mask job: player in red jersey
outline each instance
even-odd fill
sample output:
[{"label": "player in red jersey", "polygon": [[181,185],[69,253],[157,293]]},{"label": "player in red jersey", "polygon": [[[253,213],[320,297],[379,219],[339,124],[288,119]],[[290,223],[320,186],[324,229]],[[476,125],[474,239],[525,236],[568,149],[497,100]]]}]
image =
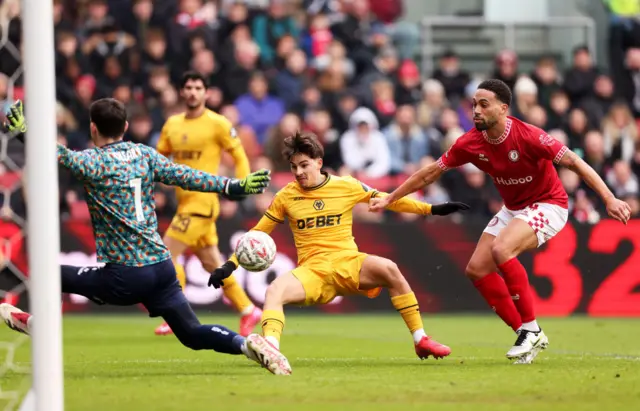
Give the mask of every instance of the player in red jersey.
[{"label": "player in red jersey", "polygon": [[507,115],[512,97],[509,87],[500,80],[493,79],[482,82],[478,87],[473,100],[475,129],[462,135],[438,161],[419,170],[387,197],[372,199],[370,211],[381,211],[391,203],[436,181],[446,170],[471,163],[491,176],[504,201],[504,206],[487,225],[466,268],[466,274],[491,307],[517,334],[515,345],[507,352],[507,357],[518,363],[530,363],[542,349],[547,348],[548,340],[536,321],[533,301],[526,271],[517,258],[524,251],[538,247],[556,235],[566,224],[568,217],[568,198],[553,164],[566,167],[578,174],[603,200],[611,217],[626,224],[630,216],[630,206],[615,197],[597,173],[586,163],[565,146],[540,129]]}]

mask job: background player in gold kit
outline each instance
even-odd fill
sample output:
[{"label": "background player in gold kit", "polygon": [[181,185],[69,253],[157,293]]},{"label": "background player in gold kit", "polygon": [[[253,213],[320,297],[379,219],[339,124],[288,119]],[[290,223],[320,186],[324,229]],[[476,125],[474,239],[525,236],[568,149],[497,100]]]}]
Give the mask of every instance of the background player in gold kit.
[{"label": "background player in gold kit", "polygon": [[[166,156],[172,156],[174,162],[213,174],[217,174],[223,151],[228,152],[234,158],[236,178],[243,178],[250,173],[249,161],[233,126],[226,118],[206,108],[207,81],[203,76],[195,72],[188,72],[183,75],[180,92],[187,105],[186,112],[170,117],[163,127],[157,147],[157,151]],[[213,272],[222,262],[218,246],[218,238],[215,223],[219,213],[219,202],[217,194],[192,192],[176,188],[178,203],[178,209],[163,240],[171,252],[180,283],[184,289],[186,281],[185,269],[178,263],[177,258],[189,248],[194,252],[207,272]],[[239,333],[244,336],[248,335],[260,319],[261,310],[253,305],[243,289],[234,278],[226,278],[223,290],[225,295],[242,315]],[[173,332],[165,322],[156,329],[156,334],[165,335]]]},{"label": "background player in gold kit", "polygon": [[[297,134],[285,139],[284,155],[290,163],[291,170],[296,179],[277,193],[272,203],[259,222],[253,229],[269,233],[287,217],[293,234],[298,256],[298,268],[275,279],[267,288],[262,323],[263,334],[270,344],[279,349],[279,344],[285,321],[283,306],[287,304],[327,304],[338,295],[362,294],[374,299],[380,292],[382,287],[388,288],[393,305],[400,313],[413,336],[416,354],[422,359],[432,355],[438,359],[450,354],[450,348],[433,340],[424,331],[416,297],[395,263],[387,259],[360,252],[354,240],[352,229],[353,222],[352,209],[358,203],[368,202],[371,198],[387,194],[377,192],[351,177],[331,176],[321,171],[324,151],[315,134]],[[464,203],[450,203],[433,205],[409,199],[403,199],[388,206],[389,210],[426,215],[444,215],[470,208]],[[217,280],[231,274],[238,264],[235,255],[211,275]]]}]

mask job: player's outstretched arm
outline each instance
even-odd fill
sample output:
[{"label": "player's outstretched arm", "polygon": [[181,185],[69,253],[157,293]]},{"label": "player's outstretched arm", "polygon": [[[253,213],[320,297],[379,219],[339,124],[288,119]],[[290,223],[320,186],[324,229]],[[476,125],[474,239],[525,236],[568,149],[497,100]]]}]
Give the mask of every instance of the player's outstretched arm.
[{"label": "player's outstretched arm", "polygon": [[420,169],[411,176],[395,190],[387,196],[379,198],[373,198],[370,203],[369,210],[374,212],[381,211],[388,207],[388,206],[409,194],[433,183],[445,172],[437,163],[432,163]]},{"label": "player's outstretched arm", "polygon": [[241,198],[246,195],[259,194],[265,191],[269,184],[271,178],[269,170],[260,170],[250,174],[243,179],[233,179],[221,176],[217,176],[179,164],[174,163],[170,161],[165,157],[154,151],[153,153],[154,159],[153,164],[154,176],[154,180],[168,185],[178,186],[186,190],[192,191],[221,193],[233,198]]},{"label": "player's outstretched arm", "polygon": [[[252,228],[252,230],[261,231],[269,235],[277,225],[283,223],[286,215],[286,195],[281,192],[278,192],[273,199],[270,205],[256,226]],[[211,275],[208,284],[216,288],[223,286],[223,280],[231,275],[239,265],[235,252],[223,265],[215,270]]]},{"label": "player's outstretched arm", "polygon": [[[456,212],[469,210],[470,206],[464,203],[458,202],[449,202],[441,204],[434,204],[434,205],[409,198],[403,197],[387,206],[386,209],[396,212],[417,214],[420,215],[448,215]],[[386,197],[390,194],[379,192],[374,195],[370,201],[370,207],[373,199]]]},{"label": "player's outstretched arm", "polygon": [[102,163],[93,158],[89,151],[83,151],[77,152],[69,149],[63,145],[59,144],[57,146],[57,155],[59,164],[70,170],[73,175],[77,178],[85,180],[99,178],[102,174],[103,169],[101,165]]},{"label": "player's outstretched arm", "polygon": [[[58,162],[73,173],[76,178],[85,179],[100,176],[102,169],[92,157],[85,152],[77,152],[70,150],[61,144],[57,144],[57,152]],[[7,132],[14,133],[16,138],[23,142],[27,131],[27,123],[24,114],[24,107],[21,100],[16,100],[10,107],[6,115],[6,120],[3,125]]]},{"label": "player's outstretched arm", "polygon": [[600,197],[605,203],[609,216],[625,224],[628,222],[631,214],[631,208],[627,203],[616,198],[614,194],[609,189],[606,184],[593,168],[578,156],[568,149],[558,163],[558,164],[567,168],[573,171],[581,177]]}]

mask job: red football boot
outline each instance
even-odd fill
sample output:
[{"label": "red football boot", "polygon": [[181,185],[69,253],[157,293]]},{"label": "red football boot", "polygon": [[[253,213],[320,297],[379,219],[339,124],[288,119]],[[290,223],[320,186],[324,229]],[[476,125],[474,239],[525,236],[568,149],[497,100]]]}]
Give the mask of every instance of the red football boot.
[{"label": "red football boot", "polygon": [[0,306],[0,316],[5,323],[6,323],[8,327],[16,331],[29,335],[30,333],[30,320],[33,316],[31,314],[27,313],[12,305],[7,303],[2,303]]},{"label": "red football boot", "polygon": [[251,334],[255,326],[261,321],[262,311],[259,307],[254,307],[251,313],[248,314],[241,317],[240,323],[239,334],[245,337]]},{"label": "red football boot", "polygon": [[420,359],[424,359],[432,356],[437,359],[446,357],[451,353],[451,349],[447,346],[439,343],[428,336],[423,336],[419,343],[415,344],[415,349],[416,353]]},{"label": "red football boot", "polygon": [[161,336],[173,334],[173,332],[169,326],[165,321],[164,323],[159,326],[155,329],[155,334]]}]

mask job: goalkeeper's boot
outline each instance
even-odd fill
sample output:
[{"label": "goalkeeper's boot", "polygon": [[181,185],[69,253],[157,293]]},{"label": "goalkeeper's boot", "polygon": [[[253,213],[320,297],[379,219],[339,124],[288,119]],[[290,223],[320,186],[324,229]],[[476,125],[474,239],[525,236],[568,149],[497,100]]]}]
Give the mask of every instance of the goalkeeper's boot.
[{"label": "goalkeeper's boot", "polygon": [[253,310],[249,314],[241,316],[240,323],[239,334],[246,337],[251,333],[256,325],[261,321],[262,311],[260,308],[254,306]]},{"label": "goalkeeper's boot", "polygon": [[158,326],[155,330],[155,334],[161,336],[174,334],[170,327],[165,321],[164,323]]},{"label": "goalkeeper's boot", "polygon": [[0,306],[0,315],[8,327],[16,331],[29,335],[30,323],[32,315],[23,311],[16,307],[10,304],[2,303]]},{"label": "goalkeeper's boot", "polygon": [[257,362],[273,374],[278,375],[290,375],[292,371],[291,367],[286,357],[276,348],[272,345],[263,337],[257,334],[251,334],[246,339],[247,357]]},{"label": "goalkeeper's boot", "polygon": [[549,340],[541,329],[537,332],[526,330],[521,328],[515,332],[517,332],[518,336],[514,345],[507,353],[506,357],[511,360],[515,360],[514,364],[526,364],[531,363],[540,352],[548,347],[549,343]]},{"label": "goalkeeper's boot", "polygon": [[451,354],[451,348],[445,345],[441,344],[428,336],[423,336],[419,343],[415,344],[415,349],[416,353],[420,359],[425,359],[432,355],[436,359],[443,358]]}]

